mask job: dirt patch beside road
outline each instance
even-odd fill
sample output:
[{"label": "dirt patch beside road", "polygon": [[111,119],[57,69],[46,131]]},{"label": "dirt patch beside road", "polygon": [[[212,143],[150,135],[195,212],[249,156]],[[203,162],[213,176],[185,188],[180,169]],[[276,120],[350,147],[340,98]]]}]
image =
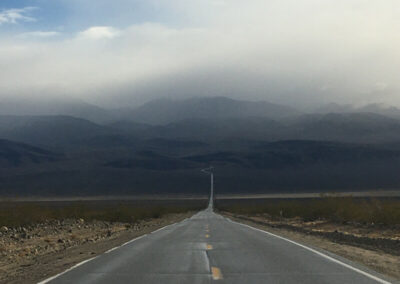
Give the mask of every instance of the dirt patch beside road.
[{"label": "dirt patch beside road", "polygon": [[390,229],[371,228],[347,224],[348,225],[339,225],[324,221],[312,222],[305,222],[298,218],[286,219],[282,218],[282,220],[272,219],[267,215],[242,215],[223,212],[221,214],[239,222],[250,225],[310,246],[320,248],[345,258],[362,264],[378,272],[396,279],[400,281],[400,231],[398,228]]},{"label": "dirt patch beside road", "polygon": [[165,215],[161,218],[143,220],[136,223],[116,223],[100,221],[86,222],[82,219],[55,220],[26,227],[10,228],[4,227],[0,228],[0,283],[34,283],[52,276],[63,271],[77,263],[103,253],[108,250],[141,235],[151,232],[166,225],[178,222],[195,214],[191,212],[189,213],[171,214]]}]

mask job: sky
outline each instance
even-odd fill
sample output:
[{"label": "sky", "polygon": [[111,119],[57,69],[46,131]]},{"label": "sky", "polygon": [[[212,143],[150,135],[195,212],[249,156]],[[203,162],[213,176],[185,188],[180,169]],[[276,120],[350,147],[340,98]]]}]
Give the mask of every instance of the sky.
[{"label": "sky", "polygon": [[357,104],[380,103],[400,106],[400,2],[396,0],[375,1],[365,0],[190,0],[30,0],[0,0],[0,98],[44,98],[59,97],[77,98],[106,107],[116,107],[139,104],[152,99],[162,97],[182,98],[197,96],[223,96],[252,100],[264,100],[298,106],[313,106],[332,102]]}]

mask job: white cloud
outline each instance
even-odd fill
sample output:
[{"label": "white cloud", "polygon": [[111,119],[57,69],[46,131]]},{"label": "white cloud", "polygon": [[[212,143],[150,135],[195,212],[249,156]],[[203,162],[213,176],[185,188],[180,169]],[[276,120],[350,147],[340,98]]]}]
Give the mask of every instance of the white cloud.
[{"label": "white cloud", "polygon": [[121,31],[112,27],[106,26],[95,26],[87,29],[83,31],[78,34],[78,37],[84,39],[96,40],[107,39],[111,39],[121,35]]},{"label": "white cloud", "polygon": [[26,39],[33,38],[37,38],[41,39],[46,38],[51,38],[56,37],[60,35],[60,32],[54,31],[35,31],[31,32],[28,32],[17,35],[18,38]]},{"label": "white cloud", "polygon": [[21,22],[33,22],[37,20],[29,15],[32,11],[38,9],[35,7],[23,7],[25,8],[17,9],[8,9],[1,11],[0,12],[0,25],[5,24],[15,24]]}]

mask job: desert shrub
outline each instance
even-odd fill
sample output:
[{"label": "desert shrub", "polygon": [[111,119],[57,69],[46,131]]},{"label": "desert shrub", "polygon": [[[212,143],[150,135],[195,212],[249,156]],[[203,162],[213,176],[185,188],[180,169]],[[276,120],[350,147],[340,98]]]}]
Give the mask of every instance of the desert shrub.
[{"label": "desert shrub", "polygon": [[73,219],[82,218],[87,221],[96,220],[115,222],[136,222],[134,221],[150,218],[159,218],[166,214],[173,213],[182,213],[190,211],[197,211],[206,207],[206,200],[180,200],[158,201],[139,201],[118,202],[89,202],[0,202],[0,226],[22,226],[54,220]]},{"label": "desert shrub", "polygon": [[278,199],[250,200],[218,200],[216,203],[218,210],[227,211],[240,214],[267,214],[274,218],[279,217],[292,218],[299,217],[306,221],[312,221],[322,219],[338,222],[346,222],[369,223],[388,225],[396,225],[400,224],[400,199],[355,198],[350,196],[344,197],[338,197],[333,196],[327,197],[308,199],[276,200]]}]

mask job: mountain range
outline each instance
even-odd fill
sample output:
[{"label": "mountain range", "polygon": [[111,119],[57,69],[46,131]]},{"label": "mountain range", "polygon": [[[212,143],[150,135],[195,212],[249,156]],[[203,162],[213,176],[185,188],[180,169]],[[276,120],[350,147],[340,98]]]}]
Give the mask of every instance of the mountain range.
[{"label": "mountain range", "polygon": [[28,112],[33,103],[14,103],[14,109],[2,103],[0,112],[0,195],[105,195],[168,193],[201,194],[207,192],[207,180],[199,169],[213,164],[216,172],[216,186],[220,193],[227,193],[323,191],[332,190],[348,191],[372,189],[392,189],[400,186],[400,180],[397,169],[400,164],[400,120],[397,116],[398,109],[372,105],[361,108],[335,105],[320,108],[312,113],[266,102],[252,102],[221,97],[180,100],[159,99],[135,108],[108,110],[84,103],[66,101],[48,102],[53,106],[48,108],[41,104]]}]

